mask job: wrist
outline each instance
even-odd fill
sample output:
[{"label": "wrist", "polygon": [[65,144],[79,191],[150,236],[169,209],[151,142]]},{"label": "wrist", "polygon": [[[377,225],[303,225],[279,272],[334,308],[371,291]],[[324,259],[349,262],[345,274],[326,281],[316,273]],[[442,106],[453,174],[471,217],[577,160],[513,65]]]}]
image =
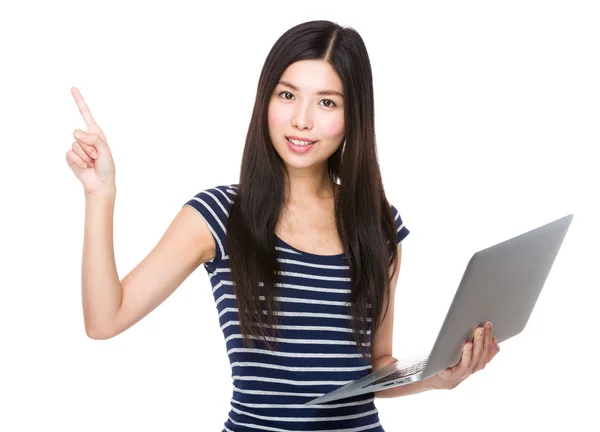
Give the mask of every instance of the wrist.
[{"label": "wrist", "polygon": [[447,386],[438,375],[434,375],[422,381],[421,382],[426,389],[427,390],[440,390],[447,389]]},{"label": "wrist", "polygon": [[114,198],[116,194],[116,186],[113,182],[113,184],[108,184],[101,186],[97,188],[92,191],[85,191],[85,198],[90,199],[98,197],[107,198]]},{"label": "wrist", "polygon": [[455,388],[462,380],[458,381],[455,379],[449,380],[451,379],[445,379],[438,374],[431,377],[423,381],[430,390],[450,390]]}]

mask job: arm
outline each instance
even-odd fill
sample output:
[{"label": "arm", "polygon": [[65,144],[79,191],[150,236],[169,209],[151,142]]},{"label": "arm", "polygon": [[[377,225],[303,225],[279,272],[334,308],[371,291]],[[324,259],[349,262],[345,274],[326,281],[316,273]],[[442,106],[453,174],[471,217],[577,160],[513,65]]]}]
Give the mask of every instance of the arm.
[{"label": "arm", "polygon": [[82,270],[82,296],[85,327],[87,335],[93,339],[107,339],[115,336],[132,326],[161,304],[199,265],[215,256],[215,243],[207,226],[194,209],[184,205],[171,223],[158,243],[150,252],[123,280],[119,281],[115,262],[113,240],[113,217],[116,187],[97,191],[86,196],[85,225]]}]

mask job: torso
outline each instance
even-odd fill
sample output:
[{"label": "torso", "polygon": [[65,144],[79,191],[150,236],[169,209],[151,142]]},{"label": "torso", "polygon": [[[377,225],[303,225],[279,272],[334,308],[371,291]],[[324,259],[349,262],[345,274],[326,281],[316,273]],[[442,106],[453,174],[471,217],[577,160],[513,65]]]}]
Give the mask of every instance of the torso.
[{"label": "torso", "polygon": [[[227,247],[227,217],[239,190],[237,185],[226,185],[210,189],[188,201],[207,221],[216,240],[216,248],[221,259],[203,263],[210,281],[218,315],[218,322],[223,334],[232,373],[232,385],[231,409],[222,429],[237,430],[238,424],[247,424],[253,430],[290,430],[290,417],[305,429],[324,430],[368,430],[372,432],[384,432],[371,394],[358,395],[351,404],[342,404],[333,411],[325,409],[306,408],[303,404],[312,399],[314,394],[324,394],[339,388],[339,383],[355,381],[367,375],[373,367],[361,356],[353,339],[351,321],[348,317],[348,304],[351,298],[352,276],[347,262],[341,257],[324,257],[342,251],[336,233],[333,206],[324,199],[319,203],[302,203],[303,212],[296,208],[281,213],[277,233],[290,247],[279,247],[277,255],[280,265],[276,294],[277,302],[276,321],[279,326],[276,337],[282,339],[271,353],[263,342],[257,340],[254,347],[245,346],[240,329],[238,304],[232,280],[231,264]],[[322,257],[299,253],[291,249],[297,246],[301,249]],[[369,333],[367,342],[371,342]]]}]

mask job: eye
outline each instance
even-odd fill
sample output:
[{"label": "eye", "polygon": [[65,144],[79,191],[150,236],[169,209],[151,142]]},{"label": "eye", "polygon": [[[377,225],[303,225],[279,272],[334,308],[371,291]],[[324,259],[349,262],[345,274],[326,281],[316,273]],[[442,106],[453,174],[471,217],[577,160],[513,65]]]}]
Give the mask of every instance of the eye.
[{"label": "eye", "polygon": [[323,106],[327,107],[333,107],[338,106],[332,100],[328,99],[324,99],[320,101],[323,102],[327,102],[329,103]]},{"label": "eye", "polygon": [[[288,91],[283,91],[278,94],[279,96],[286,95],[286,94],[291,96],[293,97],[292,93],[291,93]],[[284,96],[282,97],[287,100],[292,100]]]}]

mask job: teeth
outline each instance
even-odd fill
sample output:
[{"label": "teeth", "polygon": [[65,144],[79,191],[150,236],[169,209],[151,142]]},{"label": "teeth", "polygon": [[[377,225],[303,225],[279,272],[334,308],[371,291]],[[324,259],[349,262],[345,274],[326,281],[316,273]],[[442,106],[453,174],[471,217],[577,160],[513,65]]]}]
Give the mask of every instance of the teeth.
[{"label": "teeth", "polygon": [[297,140],[289,138],[288,139],[289,141],[296,145],[302,146],[306,146],[312,144],[312,142],[309,142]]}]

